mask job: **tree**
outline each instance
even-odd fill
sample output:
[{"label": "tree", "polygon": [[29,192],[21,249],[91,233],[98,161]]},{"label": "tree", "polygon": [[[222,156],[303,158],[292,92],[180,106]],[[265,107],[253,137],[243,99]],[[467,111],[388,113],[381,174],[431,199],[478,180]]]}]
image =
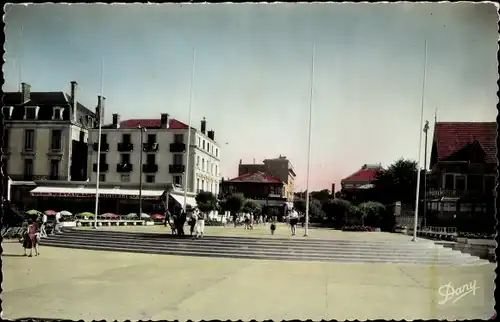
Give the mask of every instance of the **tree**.
[{"label": "tree", "polygon": [[361,213],[361,221],[362,225],[368,225],[366,226],[376,227],[380,228],[382,217],[386,209],[384,205],[378,202],[369,201],[361,204],[358,207]]},{"label": "tree", "polygon": [[311,192],[310,197],[311,197],[317,200],[321,203],[322,206],[324,204],[332,197],[329,190],[328,189],[324,189],[320,191],[315,191]]},{"label": "tree", "polygon": [[250,213],[254,215],[256,215],[260,214],[261,210],[262,210],[261,205],[256,202],[252,200],[246,200],[243,206],[243,212]]},{"label": "tree", "polygon": [[386,170],[379,171],[374,182],[376,199],[377,200],[384,204],[394,203],[392,202],[400,201],[404,204],[413,204],[414,206],[415,201],[417,170],[417,162],[409,160],[399,159]]},{"label": "tree", "polygon": [[198,209],[203,213],[208,213],[217,209],[217,200],[216,196],[212,193],[207,191],[200,191],[195,197],[197,204]]},{"label": "tree", "polygon": [[245,203],[245,197],[241,194],[233,194],[226,199],[225,204],[224,202],[227,211],[230,211],[232,216],[235,217],[237,213],[241,212]]},{"label": "tree", "polygon": [[[325,215],[321,207],[321,203],[317,200],[313,198],[309,198],[309,216],[310,220],[315,221],[317,222],[322,220]],[[297,197],[294,201],[294,208],[300,213],[305,214],[306,210],[306,200],[302,199],[297,199]]]},{"label": "tree", "polygon": [[354,206],[350,202],[346,200],[340,199],[332,199],[325,203],[322,207],[322,209],[328,219],[328,221],[332,223],[337,228],[342,228],[349,217],[355,210]]}]

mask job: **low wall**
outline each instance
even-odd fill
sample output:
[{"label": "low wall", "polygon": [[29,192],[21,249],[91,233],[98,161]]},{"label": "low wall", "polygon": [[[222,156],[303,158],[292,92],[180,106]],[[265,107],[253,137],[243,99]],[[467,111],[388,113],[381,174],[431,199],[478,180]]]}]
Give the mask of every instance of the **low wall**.
[{"label": "low wall", "polygon": [[[154,225],[154,221],[134,220],[97,220],[97,226],[134,226],[138,225],[147,226]],[[93,227],[95,225],[95,221],[90,219],[88,220],[79,220],[75,222],[75,225],[79,227],[81,226],[86,227],[84,226],[89,226]]]}]

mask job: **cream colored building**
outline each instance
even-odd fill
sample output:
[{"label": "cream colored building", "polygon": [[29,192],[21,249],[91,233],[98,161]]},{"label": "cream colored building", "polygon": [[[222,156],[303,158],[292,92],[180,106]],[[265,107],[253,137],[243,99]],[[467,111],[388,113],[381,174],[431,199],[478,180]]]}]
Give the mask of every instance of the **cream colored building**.
[{"label": "cream colored building", "polygon": [[[169,182],[184,190],[186,171],[188,175],[188,183],[187,192],[194,193],[203,190],[218,194],[220,175],[220,147],[215,141],[215,131],[206,131],[206,120],[201,120],[201,131],[191,127],[189,161],[186,154],[188,139],[188,126],[180,121],[173,119],[167,114],[162,114],[160,119],[136,119],[121,121],[118,114],[113,114],[112,124],[101,126],[101,140],[99,181],[118,186],[130,186],[140,184],[141,180],[141,165],[142,167],[142,185],[152,188],[166,186]],[[90,134],[90,138],[88,162],[88,170],[91,182],[97,182],[98,129],[93,129]]]},{"label": "cream colored building", "polygon": [[95,114],[77,101],[77,82],[71,82],[71,95],[63,92],[31,92],[30,85],[23,83],[21,91],[5,93],[2,111],[5,119],[3,153],[3,169],[5,174],[15,181],[62,180],[67,181],[84,181],[87,177],[87,165],[84,157],[87,153],[88,130],[95,125]]}]

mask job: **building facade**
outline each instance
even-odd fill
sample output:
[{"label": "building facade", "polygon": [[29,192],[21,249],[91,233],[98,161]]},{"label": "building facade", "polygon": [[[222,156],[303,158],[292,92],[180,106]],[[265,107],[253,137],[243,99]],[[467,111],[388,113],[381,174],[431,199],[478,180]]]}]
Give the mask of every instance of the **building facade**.
[{"label": "building facade", "polygon": [[[219,190],[220,152],[220,147],[215,141],[215,131],[206,131],[206,119],[201,120],[201,131],[191,127],[190,142],[188,142],[189,126],[175,119],[171,119],[168,114],[162,114],[160,119],[136,119],[121,121],[119,114],[113,114],[112,123],[101,127],[101,142],[99,168],[99,181],[108,184],[113,184],[119,186],[136,185],[140,183],[142,171],[142,184],[153,187],[159,187],[170,183],[177,187],[185,187],[185,174],[188,173],[188,179],[187,192],[194,193],[203,190],[217,194]],[[90,134],[91,145],[88,160],[88,168],[91,182],[97,182],[98,135],[99,131],[96,127]],[[186,154],[187,150],[187,144],[190,144],[189,159]]]},{"label": "building facade", "polygon": [[225,199],[230,196],[237,193],[243,194],[246,199],[249,199],[254,201],[261,205],[263,214],[283,216],[287,207],[286,188],[285,183],[281,181],[281,179],[274,177],[263,172],[251,172],[220,183],[220,190],[219,199]]},{"label": "building facade", "polygon": [[492,228],[494,227],[494,206],[496,182],[496,170],[497,166],[496,149],[497,123],[493,122],[439,122],[435,125],[430,161],[430,172],[427,177],[426,192],[426,208],[428,220],[427,225],[432,225],[434,220],[438,220],[440,225],[460,225],[460,222],[467,222],[468,227],[457,227],[468,231],[479,230],[482,225]]},{"label": "building facade", "polygon": [[243,164],[241,160],[238,169],[238,176],[242,176],[246,174],[250,174],[258,172],[266,173],[273,177],[277,178],[284,183],[285,187],[285,197],[289,202],[293,201],[295,185],[294,186],[296,175],[293,164],[284,156],[280,155],[278,158],[270,159],[265,159],[262,164]]},{"label": "building facade", "polygon": [[364,164],[359,170],[347,177],[341,180],[341,190],[353,190],[363,188],[367,189],[371,187],[372,182],[375,181],[377,173],[382,170],[382,166],[380,164],[374,165]]},{"label": "building facade", "polygon": [[95,126],[95,113],[78,102],[78,84],[72,81],[70,95],[62,91],[56,92],[31,92],[30,84],[22,83],[20,92],[8,92],[4,94],[4,104],[2,111],[4,118],[4,127],[2,152],[2,172],[13,181],[25,181],[30,182],[43,180],[74,181],[85,181],[87,177],[87,145],[89,129]]}]

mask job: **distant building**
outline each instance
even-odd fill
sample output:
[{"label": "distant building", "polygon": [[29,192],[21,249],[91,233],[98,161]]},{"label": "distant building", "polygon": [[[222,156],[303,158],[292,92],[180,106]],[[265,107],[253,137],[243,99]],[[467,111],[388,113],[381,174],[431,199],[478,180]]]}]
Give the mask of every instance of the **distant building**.
[{"label": "distant building", "polygon": [[262,164],[243,164],[241,160],[238,169],[238,175],[241,176],[247,174],[251,174],[257,172],[261,172],[266,173],[278,179],[285,184],[285,198],[289,201],[293,201],[294,194],[294,183],[296,176],[293,164],[284,156],[280,156],[277,158],[269,159],[265,159]]},{"label": "distant building", "polygon": [[262,206],[263,214],[274,214],[279,216],[283,215],[288,205],[285,193],[285,183],[279,179],[263,172],[253,172],[236,177],[227,181],[222,181],[220,184],[220,191],[219,198],[224,199],[236,193],[241,193],[248,199],[254,200]]},{"label": "distant building", "polygon": [[493,122],[439,122],[435,124],[430,161],[430,173],[427,180],[427,210],[429,216],[436,215],[441,220],[453,222],[454,215],[458,216],[462,213],[469,215],[473,218],[483,218],[487,215],[493,218],[495,210],[494,206],[496,181],[497,161],[496,153],[497,123]]},{"label": "distant building", "polygon": [[341,186],[342,190],[344,190],[370,188],[372,187],[372,182],[375,181],[377,173],[382,170],[382,166],[380,164],[376,165],[364,164],[359,170],[347,177],[341,180]]}]

